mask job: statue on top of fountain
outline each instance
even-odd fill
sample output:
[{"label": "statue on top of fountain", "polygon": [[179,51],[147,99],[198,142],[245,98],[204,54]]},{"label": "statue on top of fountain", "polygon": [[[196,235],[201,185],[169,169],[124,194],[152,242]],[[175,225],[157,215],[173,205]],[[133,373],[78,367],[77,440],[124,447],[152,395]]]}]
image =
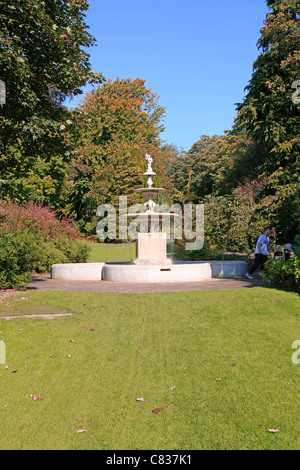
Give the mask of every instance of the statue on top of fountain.
[{"label": "statue on top of fountain", "polygon": [[157,174],[153,171],[152,166],[153,158],[148,154],[146,154],[145,159],[146,159],[148,163],[148,167],[146,173],[145,171],[144,176],[147,176],[148,180],[147,182],[149,190],[150,189],[151,189],[153,185],[152,177],[156,175]]},{"label": "statue on top of fountain", "polygon": [[146,159],[148,163],[147,173],[150,172],[148,173],[152,172],[151,173],[153,172],[152,167],[153,158],[148,154],[146,154],[145,159]]}]

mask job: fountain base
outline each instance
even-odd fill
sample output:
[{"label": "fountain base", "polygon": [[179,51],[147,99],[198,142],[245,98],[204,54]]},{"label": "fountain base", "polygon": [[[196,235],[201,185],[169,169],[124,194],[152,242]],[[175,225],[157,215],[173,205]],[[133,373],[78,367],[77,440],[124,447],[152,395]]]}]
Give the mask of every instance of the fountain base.
[{"label": "fountain base", "polygon": [[203,280],[208,280],[212,278],[212,271],[209,263],[201,263],[192,265],[182,264],[131,265],[119,264],[112,264],[106,263],[103,268],[103,280],[106,281],[117,282],[138,283],[147,282],[145,283],[174,282],[197,282]]}]

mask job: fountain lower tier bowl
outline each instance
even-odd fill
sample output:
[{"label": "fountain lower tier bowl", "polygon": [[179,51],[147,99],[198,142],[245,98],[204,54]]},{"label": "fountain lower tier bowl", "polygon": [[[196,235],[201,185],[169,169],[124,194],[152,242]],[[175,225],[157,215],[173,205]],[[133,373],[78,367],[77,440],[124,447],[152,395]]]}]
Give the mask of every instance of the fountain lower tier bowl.
[{"label": "fountain lower tier bowl", "polygon": [[103,268],[103,280],[107,281],[116,282],[141,283],[180,282],[196,282],[212,279],[212,271],[209,263],[202,263],[197,265],[175,264],[162,264],[132,265],[110,264],[105,264]]},{"label": "fountain lower tier bowl", "polygon": [[160,265],[136,266],[128,262],[124,263],[94,263],[72,264],[56,264],[51,267],[51,278],[64,281],[103,281],[133,283],[141,283],[145,282],[149,283],[172,282],[197,282],[211,279],[212,278],[229,278],[231,279],[243,277],[247,271],[247,263],[244,261],[212,261],[204,262],[199,261],[195,262],[174,262],[170,265]]}]

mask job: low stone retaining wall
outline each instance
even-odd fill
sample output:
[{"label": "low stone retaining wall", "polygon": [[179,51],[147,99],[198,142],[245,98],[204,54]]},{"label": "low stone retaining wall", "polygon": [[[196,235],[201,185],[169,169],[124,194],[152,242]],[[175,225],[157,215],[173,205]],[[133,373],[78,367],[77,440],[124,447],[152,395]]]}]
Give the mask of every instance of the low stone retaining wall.
[{"label": "low stone retaining wall", "polygon": [[58,280],[83,281],[101,281],[103,277],[103,267],[105,263],[73,263],[68,264],[58,264],[52,265],[51,270],[51,278]]},{"label": "low stone retaining wall", "polygon": [[196,261],[192,262],[175,262],[170,265],[161,265],[139,266],[133,265],[129,263],[98,263],[56,264],[51,267],[51,279],[69,281],[103,281],[136,283],[141,282],[189,282],[205,280],[213,278],[236,278],[243,277],[247,271],[247,263],[244,261]]},{"label": "low stone retaining wall", "polygon": [[[212,271],[212,278],[235,278],[244,277],[247,271],[247,261],[220,261],[188,261],[183,264],[192,264],[209,263],[211,267]],[[177,264],[177,262],[174,263]]]}]

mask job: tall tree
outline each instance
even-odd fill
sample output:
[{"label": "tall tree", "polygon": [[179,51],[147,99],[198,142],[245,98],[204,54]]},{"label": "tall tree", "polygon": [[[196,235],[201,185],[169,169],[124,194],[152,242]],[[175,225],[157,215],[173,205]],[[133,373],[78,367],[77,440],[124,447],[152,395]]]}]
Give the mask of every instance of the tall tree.
[{"label": "tall tree", "polygon": [[[228,134],[220,136],[216,135],[211,137],[204,135],[197,141],[185,155],[175,159],[172,165],[172,170],[176,189],[185,193],[191,201],[196,203],[203,200],[206,196],[211,194],[222,195],[229,195],[239,185],[257,178],[257,167],[261,157],[258,147],[243,131],[235,135]],[[189,184],[189,190],[186,189]]]},{"label": "tall tree", "polygon": [[88,83],[101,81],[101,75],[92,72],[86,49],[95,43],[95,39],[89,34],[85,20],[85,13],[89,6],[87,0],[16,0],[12,1],[0,0],[0,77],[6,84],[7,97],[5,105],[0,106],[0,127],[1,139],[0,144],[1,178],[8,181],[2,187],[2,195],[12,197],[17,200],[39,199],[56,206],[62,204],[62,195],[66,173],[74,148],[69,137],[73,129],[71,114],[62,104],[65,99],[81,93],[81,87]]},{"label": "tall tree", "polygon": [[166,153],[160,150],[161,143],[160,134],[163,130],[162,119],[164,115],[164,108],[158,105],[158,98],[156,93],[146,87],[143,79],[118,79],[113,82],[109,80],[92,92],[87,94],[83,103],[75,112],[77,116],[76,122],[80,129],[79,134],[78,147],[80,151],[79,157],[74,160],[70,182],[71,188],[71,196],[70,211],[74,210],[78,220],[89,211],[94,215],[97,207],[100,203],[117,203],[119,195],[128,195],[131,202],[135,202],[137,198],[134,189],[143,183],[142,175],[146,168],[145,154],[150,153],[154,158],[157,175],[155,183],[163,182],[168,185],[168,179],[165,173]]},{"label": "tall tree", "polygon": [[254,71],[249,84],[246,88],[247,94],[244,102],[239,104],[237,109],[239,113],[235,125],[235,129],[244,130],[261,146],[264,156],[260,172],[266,177],[265,199],[262,203],[262,209],[269,218],[273,219],[281,236],[287,238],[293,238],[299,229],[300,221],[300,124],[300,105],[292,103],[292,86],[294,82],[300,79],[300,2],[296,0],[267,0],[270,11],[267,15],[258,44],[262,52],[254,64]]}]

